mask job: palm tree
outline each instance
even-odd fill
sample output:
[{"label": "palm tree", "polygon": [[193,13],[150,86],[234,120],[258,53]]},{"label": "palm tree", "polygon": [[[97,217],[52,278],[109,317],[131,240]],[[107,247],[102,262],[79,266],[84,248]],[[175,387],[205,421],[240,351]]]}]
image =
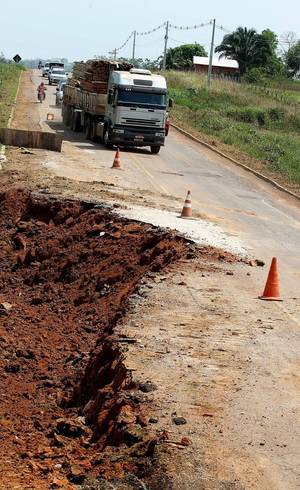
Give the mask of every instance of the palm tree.
[{"label": "palm tree", "polygon": [[215,52],[221,53],[220,57],[226,57],[235,60],[239,63],[239,71],[242,76],[249,68],[261,66],[265,65],[272,55],[272,47],[266,38],[254,30],[256,29],[248,29],[245,27],[239,27],[232,33],[225,35],[221,44],[215,48]]}]

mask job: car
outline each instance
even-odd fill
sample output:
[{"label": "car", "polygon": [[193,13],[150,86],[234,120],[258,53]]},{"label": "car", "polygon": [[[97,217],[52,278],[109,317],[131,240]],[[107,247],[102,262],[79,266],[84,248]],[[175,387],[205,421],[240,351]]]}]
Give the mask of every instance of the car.
[{"label": "car", "polygon": [[56,89],[56,104],[57,106],[61,106],[62,105],[63,97],[63,90],[66,83],[66,81],[62,81],[58,82],[58,87]]},{"label": "car", "polygon": [[42,76],[44,77],[48,76],[48,74],[50,67],[50,63],[48,62],[46,63],[45,64],[42,71]]},{"label": "car", "polygon": [[67,81],[67,75],[64,69],[65,68],[54,67],[49,71],[48,75],[49,85],[51,85],[57,83],[61,81]]},{"label": "car", "polygon": [[50,62],[46,62],[44,66],[41,67],[43,68],[42,75],[44,77],[48,77],[49,73],[54,67],[58,67],[64,69],[64,63],[56,61],[52,61]]}]

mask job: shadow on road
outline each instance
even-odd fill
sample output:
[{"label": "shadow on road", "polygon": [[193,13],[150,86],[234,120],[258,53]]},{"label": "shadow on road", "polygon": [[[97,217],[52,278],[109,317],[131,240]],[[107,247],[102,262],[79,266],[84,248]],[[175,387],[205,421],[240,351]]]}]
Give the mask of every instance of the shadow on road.
[{"label": "shadow on road", "polygon": [[[106,152],[111,152],[112,150],[106,148],[99,142],[94,142],[90,140],[85,139],[85,135],[80,132],[74,132],[67,128],[62,121],[46,121],[46,123],[52,131],[54,131],[62,135],[64,140],[73,143],[77,147],[81,149],[95,149]],[[122,148],[121,146],[123,152],[129,153],[133,153],[147,155],[152,153],[148,148],[142,148],[132,147]],[[57,106],[51,106],[49,107],[55,107],[57,110]],[[113,151],[117,150],[115,147]]]}]

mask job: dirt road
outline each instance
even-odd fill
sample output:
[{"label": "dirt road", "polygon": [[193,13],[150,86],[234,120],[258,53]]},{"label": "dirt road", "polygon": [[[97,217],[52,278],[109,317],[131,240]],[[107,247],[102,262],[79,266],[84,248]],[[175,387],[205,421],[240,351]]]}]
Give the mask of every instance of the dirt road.
[{"label": "dirt road", "polygon": [[[296,489],[300,486],[299,461],[300,457],[299,428],[300,399],[299,352],[300,304],[299,300],[300,256],[299,204],[271,187],[173,131],[159,157],[152,156],[146,150],[122,152],[122,165],[125,171],[114,173],[111,169],[112,153],[63,127],[58,110],[53,105],[54,87],[48,89],[48,104],[35,104],[35,87],[40,80],[34,75],[25,74],[13,126],[50,128],[45,122],[47,111],[55,114],[50,130],[63,131],[65,140],[62,154],[34,150],[34,155],[25,155],[14,149],[1,178],[6,188],[16,183],[47,192],[128,206],[128,212],[139,213],[136,202],[146,208],[157,207],[163,210],[179,210],[187,188],[192,188],[195,217],[205,216],[222,227],[228,234],[228,245],[232,234],[252,254],[269,262],[271,256],[278,255],[284,303],[265,303],[258,300],[266,275],[266,269],[248,267],[207,256],[192,263],[185,260],[170,266],[166,275],[149,277],[137,294],[132,296],[132,306],[119,323],[117,331],[126,337],[136,339],[126,351],[126,367],[137,377],[155,383],[156,389],[147,394],[153,426],[158,433],[169,433],[168,439],[160,444],[156,459],[154,476],[147,479],[148,488],[201,489],[245,488],[266,489]],[[18,481],[10,488],[22,488],[20,481],[29,485],[25,488],[42,488],[43,476],[23,465],[22,479],[12,470],[16,461],[10,452],[11,465],[8,473],[1,459],[3,481]],[[173,419],[179,416],[187,420],[185,425],[176,425]],[[178,445],[183,436],[189,439],[189,446]]]}]

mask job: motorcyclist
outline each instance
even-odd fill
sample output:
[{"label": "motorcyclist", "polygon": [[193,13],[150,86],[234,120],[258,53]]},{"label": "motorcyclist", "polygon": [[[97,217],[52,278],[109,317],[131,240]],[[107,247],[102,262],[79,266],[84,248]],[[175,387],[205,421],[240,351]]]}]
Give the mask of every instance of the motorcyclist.
[{"label": "motorcyclist", "polygon": [[45,101],[47,88],[44,83],[45,82],[40,82],[42,83],[38,86],[37,90],[38,94],[38,97],[39,101],[42,96],[43,101],[44,99]]}]

